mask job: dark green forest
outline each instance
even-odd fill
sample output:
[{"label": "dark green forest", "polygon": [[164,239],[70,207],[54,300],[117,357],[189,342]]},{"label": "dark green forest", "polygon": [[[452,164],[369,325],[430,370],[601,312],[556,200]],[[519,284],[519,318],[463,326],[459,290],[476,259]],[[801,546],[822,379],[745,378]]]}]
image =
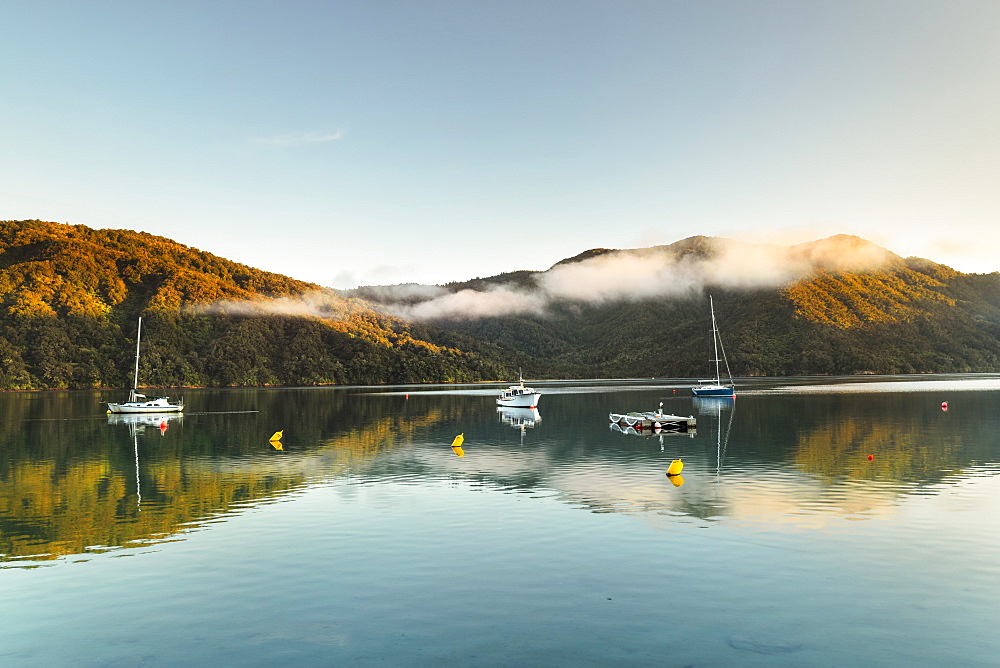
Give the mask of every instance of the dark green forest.
[{"label": "dark green forest", "polygon": [[[925,259],[900,257],[855,237],[836,237],[791,249],[802,256],[823,258],[827,246],[872,252],[885,259],[875,268],[851,271],[836,269],[819,261],[812,275],[779,288],[755,289],[710,288],[681,297],[618,301],[594,305],[566,301],[553,303],[544,316],[523,315],[467,320],[437,320],[436,325],[522,353],[533,360],[530,375],[546,377],[703,377],[711,372],[711,326],[707,292],[711,290],[725,351],[734,376],[892,374],[1000,371],[1000,274],[964,274]],[[443,286],[452,291],[507,286],[531,290],[544,272],[519,271]],[[678,261],[710,258],[715,251],[712,238],[694,237],[649,251],[663,253]],[[559,262],[556,266],[604,255],[630,251],[595,249]],[[360,289],[357,293],[373,297],[374,293]]]},{"label": "dark green forest", "polygon": [[[342,297],[333,290],[244,266],[149,234],[117,230],[103,230],[31,220],[0,222],[0,389],[101,388],[131,386],[137,319],[143,317],[143,341],[140,365],[141,386],[233,386],[351,384],[466,381],[509,377],[515,368],[495,346],[437,328],[408,323],[376,311],[363,302]],[[272,314],[267,304],[283,299],[300,300],[319,306],[315,316]],[[221,304],[240,304],[242,308],[206,307]]]},{"label": "dark green forest", "polygon": [[[152,234],[32,221],[0,221],[0,389],[116,388],[131,385],[137,318],[144,317],[140,384],[148,387],[370,384],[514,379],[519,367],[530,378],[699,377],[709,373],[710,323],[706,294],[597,304],[557,301],[542,315],[442,320],[421,324],[394,317],[378,302],[378,291],[341,292],[248,267]],[[853,272],[819,268],[811,276],[777,289],[742,290],[711,288],[723,341],[734,376],[1000,371],[1000,274],[963,274],[927,260],[896,258],[875,270]],[[441,286],[442,290],[487,289],[498,284],[533,290],[542,271],[521,271]],[[711,239],[696,237],[650,251],[700,257],[712,254]],[[595,249],[558,263],[578,262],[620,251]]]}]

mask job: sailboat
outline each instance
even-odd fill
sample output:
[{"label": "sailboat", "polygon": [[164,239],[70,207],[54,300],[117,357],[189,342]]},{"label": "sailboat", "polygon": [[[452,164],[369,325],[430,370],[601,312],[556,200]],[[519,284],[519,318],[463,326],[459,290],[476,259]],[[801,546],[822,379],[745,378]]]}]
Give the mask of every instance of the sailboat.
[{"label": "sailboat", "polygon": [[183,402],[170,403],[169,397],[148,397],[137,392],[141,331],[141,316],[138,321],[135,364],[134,384],[127,401],[120,403],[108,403],[108,413],[175,413],[183,410]]},{"label": "sailboat", "polygon": [[[710,305],[712,324],[714,358],[715,370],[715,378],[713,379],[699,381],[700,386],[691,388],[694,396],[701,397],[735,397],[735,390],[725,353],[720,340],[714,310],[714,303],[710,295]],[[723,383],[720,377],[720,362],[724,360],[729,378],[728,385]],[[722,360],[720,360],[720,351],[722,355]]]}]

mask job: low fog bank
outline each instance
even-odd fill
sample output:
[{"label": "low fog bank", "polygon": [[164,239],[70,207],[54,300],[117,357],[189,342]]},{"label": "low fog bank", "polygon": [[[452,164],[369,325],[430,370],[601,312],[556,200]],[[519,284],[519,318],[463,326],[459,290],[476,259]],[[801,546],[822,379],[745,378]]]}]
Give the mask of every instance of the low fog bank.
[{"label": "low fog bank", "polygon": [[[595,304],[646,299],[695,296],[710,288],[743,289],[777,288],[807,277],[818,270],[866,271],[876,269],[900,258],[887,250],[855,237],[840,236],[790,247],[751,244],[724,239],[705,239],[697,252],[685,252],[672,246],[647,249],[612,251],[579,261],[558,264],[534,275],[535,288],[507,282],[480,290],[467,289],[451,292],[437,286],[380,286],[377,300],[392,314],[408,320],[467,319],[519,314],[542,314],[555,301]],[[413,299],[417,287],[425,288],[426,299]]]},{"label": "low fog bank", "polygon": [[553,302],[601,303],[695,296],[711,288],[740,289],[778,288],[822,270],[871,271],[902,259],[885,249],[857,237],[842,235],[794,246],[754,244],[718,238],[695,237],[669,246],[643,249],[608,251],[579,260],[561,262],[544,272],[516,272],[520,280],[490,285],[488,280],[479,279],[475,282],[488,288],[451,290],[443,286],[412,284],[389,286],[365,286],[346,291],[322,290],[297,297],[245,302],[219,302],[201,310],[246,315],[271,315],[310,316],[336,320],[348,317],[350,313],[373,307],[394,316],[413,321],[471,319],[520,314],[544,314]]}]

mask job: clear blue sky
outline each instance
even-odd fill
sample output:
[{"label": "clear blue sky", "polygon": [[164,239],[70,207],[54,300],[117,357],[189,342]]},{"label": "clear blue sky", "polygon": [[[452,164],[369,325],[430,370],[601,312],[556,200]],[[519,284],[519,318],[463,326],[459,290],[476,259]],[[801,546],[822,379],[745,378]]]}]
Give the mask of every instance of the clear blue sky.
[{"label": "clear blue sky", "polygon": [[524,268],[540,269],[592,247],[625,248],[667,243],[697,234],[794,243],[839,233],[858,234],[904,255],[922,255],[970,272],[1000,269],[1000,1],[628,1],[265,1],[61,2],[7,0],[0,11],[0,219],[30,218],[151,232],[236,261],[328,286],[347,287],[359,283],[444,282]]}]

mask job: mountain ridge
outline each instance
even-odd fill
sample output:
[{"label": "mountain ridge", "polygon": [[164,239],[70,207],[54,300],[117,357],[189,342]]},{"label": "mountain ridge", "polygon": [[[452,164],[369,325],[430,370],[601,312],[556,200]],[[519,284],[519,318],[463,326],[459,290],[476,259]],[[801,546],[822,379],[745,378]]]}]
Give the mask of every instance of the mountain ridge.
[{"label": "mountain ridge", "polygon": [[[691,342],[700,340],[692,322],[707,328],[706,293],[716,296],[716,310],[730,340],[731,356],[736,372],[746,375],[961,372],[998,370],[1000,338],[1000,274],[965,274],[925,258],[905,258],[854,235],[838,235],[790,246],[748,243],[696,235],[668,245],[637,249],[593,249],[554,264],[548,271],[519,272],[515,283],[505,274],[442,286],[437,296],[399,311],[438,316],[433,321],[440,326],[490,341],[505,349],[522,351],[537,358],[540,366],[568,375],[586,368],[591,376],[696,376],[704,374],[704,352]],[[505,311],[473,319],[447,307],[458,298],[468,307],[477,289],[485,292],[484,301],[499,294],[515,298],[525,290],[545,296],[544,310],[535,308],[536,303],[526,299]],[[565,278],[587,280],[595,277],[609,279],[591,284],[616,298],[590,299]],[[641,278],[627,282],[609,271],[635,269]],[[391,298],[380,303],[393,310]]]},{"label": "mountain ridge", "polygon": [[500,352],[492,346],[426,325],[405,322],[331,289],[243,265],[148,233],[119,230],[96,230],[83,226],[33,220],[0,222],[0,389],[37,389],[123,386],[129,382],[136,318],[145,317],[140,377],[151,386],[250,386],[474,380],[507,374]]},{"label": "mountain ridge", "polygon": [[509,379],[519,366],[532,377],[699,377],[706,372],[707,293],[714,295],[723,339],[736,375],[962,372],[1000,371],[1000,274],[966,274],[926,259],[901,257],[863,239],[844,234],[792,246],[740,242],[696,235],[668,245],[637,249],[592,249],[557,262],[545,271],[521,270],[437,286],[368,286],[344,292],[262,271],[151,234],[36,221],[0,221],[0,390],[123,386],[129,381],[136,317],[146,317],[140,377],[152,386],[229,386],[363,384]]}]

